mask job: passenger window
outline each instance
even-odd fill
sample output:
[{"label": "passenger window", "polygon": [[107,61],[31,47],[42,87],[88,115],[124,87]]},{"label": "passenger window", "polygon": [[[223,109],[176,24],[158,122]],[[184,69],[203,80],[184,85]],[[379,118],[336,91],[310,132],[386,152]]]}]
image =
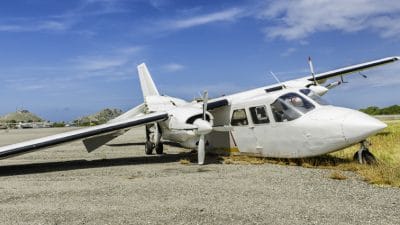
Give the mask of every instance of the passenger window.
[{"label": "passenger window", "polygon": [[231,122],[231,125],[235,126],[239,126],[248,125],[248,122],[246,114],[245,109],[238,109],[233,111]]},{"label": "passenger window", "polygon": [[269,119],[267,114],[266,107],[264,106],[259,106],[255,107],[251,107],[250,110],[249,108],[251,116],[254,124],[262,124],[269,123]]}]

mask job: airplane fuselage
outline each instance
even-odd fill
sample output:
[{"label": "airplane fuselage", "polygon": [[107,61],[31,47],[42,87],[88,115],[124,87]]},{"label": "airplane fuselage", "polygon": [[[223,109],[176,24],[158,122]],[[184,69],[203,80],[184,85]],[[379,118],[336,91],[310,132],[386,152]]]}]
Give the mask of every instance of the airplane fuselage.
[{"label": "airplane fuselage", "polygon": [[[248,92],[243,92],[243,97],[236,93],[234,98],[230,98],[229,112],[223,112],[224,116],[218,115],[219,112],[211,111],[213,123],[219,126],[229,127],[228,131],[221,132],[230,132],[235,146],[225,146],[226,149],[237,148],[239,152],[250,153],[267,157],[288,158],[298,158],[314,156],[336,151],[359,142],[385,128],[385,124],[376,119],[356,110],[328,105],[309,89],[286,88],[268,93],[258,91],[266,88],[252,91],[252,95]],[[193,149],[197,148],[198,136],[188,123],[189,118],[199,116],[202,108],[192,102],[167,112],[172,115],[169,120],[160,123],[163,134],[163,139],[181,144],[184,147]],[[301,106],[296,106],[289,103],[294,98],[301,98]],[[212,151],[214,147],[213,142],[210,138],[208,150]],[[310,97],[302,92],[309,93]],[[230,95],[224,97],[229,99]],[[222,116],[225,120],[221,121]]]}]

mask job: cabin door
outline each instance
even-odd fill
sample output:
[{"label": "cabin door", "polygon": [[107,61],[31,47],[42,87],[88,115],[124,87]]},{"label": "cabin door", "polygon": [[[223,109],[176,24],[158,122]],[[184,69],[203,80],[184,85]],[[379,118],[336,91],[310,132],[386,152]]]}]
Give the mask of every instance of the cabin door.
[{"label": "cabin door", "polygon": [[259,153],[257,149],[257,140],[254,134],[254,126],[250,126],[246,111],[243,107],[242,109],[235,109],[232,114],[231,123],[233,129],[232,130],[232,134],[234,142],[238,148],[240,152],[255,153]]}]

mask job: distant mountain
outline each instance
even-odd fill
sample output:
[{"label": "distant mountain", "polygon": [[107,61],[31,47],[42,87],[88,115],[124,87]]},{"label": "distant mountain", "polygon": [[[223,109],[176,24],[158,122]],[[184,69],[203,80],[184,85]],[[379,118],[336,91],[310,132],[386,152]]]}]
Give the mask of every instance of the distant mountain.
[{"label": "distant mountain", "polygon": [[120,109],[112,109],[106,108],[94,114],[87,116],[82,117],[75,120],[74,119],[74,124],[82,126],[96,125],[105,123],[112,119],[116,118],[117,117],[123,113],[124,112]]},{"label": "distant mountain", "polygon": [[10,113],[2,117],[0,117],[0,122],[16,123],[23,122],[40,122],[44,121],[43,119],[32,113],[27,110],[19,110],[16,112]]}]

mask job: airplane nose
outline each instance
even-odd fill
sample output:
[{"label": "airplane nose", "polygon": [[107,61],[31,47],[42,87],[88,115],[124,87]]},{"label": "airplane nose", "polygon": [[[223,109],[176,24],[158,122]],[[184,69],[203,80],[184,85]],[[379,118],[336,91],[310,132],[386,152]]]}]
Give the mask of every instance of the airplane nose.
[{"label": "airplane nose", "polygon": [[386,124],[372,117],[358,111],[354,111],[347,115],[344,119],[342,123],[342,128],[344,136],[346,140],[349,144],[357,143],[361,141],[387,127]]}]

